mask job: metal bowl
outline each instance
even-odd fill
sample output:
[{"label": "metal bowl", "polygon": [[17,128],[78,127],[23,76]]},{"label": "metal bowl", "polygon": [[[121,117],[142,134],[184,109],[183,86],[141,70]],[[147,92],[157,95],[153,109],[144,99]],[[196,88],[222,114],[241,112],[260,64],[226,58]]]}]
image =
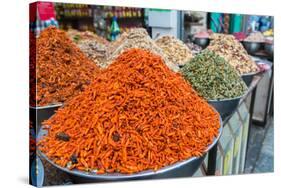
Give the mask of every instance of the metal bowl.
[{"label": "metal bowl", "polygon": [[[143,171],[138,173],[130,174],[113,173],[107,174],[97,174],[94,172],[87,172],[76,170],[70,170],[66,168],[60,166],[56,164],[51,160],[42,152],[39,149],[38,153],[46,160],[54,166],[59,169],[67,173],[77,182],[81,183],[100,182],[109,181],[130,180],[153,179],[167,178],[176,177],[184,177],[191,176],[197,171],[204,160],[207,152],[216,144],[220,137],[222,133],[223,127],[223,123],[220,117],[220,126],[218,136],[214,138],[213,143],[208,146],[204,154],[200,157],[192,157],[186,160],[175,163],[175,164],[164,167],[156,171],[150,170]],[[46,133],[47,135],[47,130],[41,129],[38,135],[38,139],[41,139]]]},{"label": "metal bowl", "polygon": [[[30,116],[31,121],[36,122],[37,128],[36,130],[40,129],[41,125],[41,123],[45,120],[49,119],[55,112],[57,109],[63,106],[63,104],[53,104],[55,105],[51,105],[39,107],[34,107],[30,106]],[[37,130],[36,132],[38,132]]]},{"label": "metal bowl", "polygon": [[238,107],[240,99],[244,96],[243,95],[241,96],[229,99],[213,100],[208,100],[208,103],[214,107],[219,113],[223,121],[229,117],[236,109]]},{"label": "metal bowl", "polygon": [[259,51],[263,43],[259,42],[253,42],[247,41],[243,41],[242,43],[247,52],[252,55],[256,53],[258,51]]},{"label": "metal bowl", "polygon": [[274,44],[272,43],[265,43],[264,45],[264,49],[268,55],[271,55],[269,56],[273,57],[274,48]]},{"label": "metal bowl", "polygon": [[255,75],[256,75],[261,71],[257,71],[257,72],[248,73],[244,74],[241,75],[241,77],[245,83],[248,87],[250,86],[253,79]]},{"label": "metal bowl", "polygon": [[268,61],[263,61],[265,60],[256,62],[258,66],[263,65],[267,65],[268,68],[266,69],[260,70],[259,74],[262,74],[272,69],[272,64],[273,66],[272,62]]},{"label": "metal bowl", "polygon": [[203,49],[207,47],[209,45],[210,39],[208,38],[194,38],[194,41],[192,41]]}]

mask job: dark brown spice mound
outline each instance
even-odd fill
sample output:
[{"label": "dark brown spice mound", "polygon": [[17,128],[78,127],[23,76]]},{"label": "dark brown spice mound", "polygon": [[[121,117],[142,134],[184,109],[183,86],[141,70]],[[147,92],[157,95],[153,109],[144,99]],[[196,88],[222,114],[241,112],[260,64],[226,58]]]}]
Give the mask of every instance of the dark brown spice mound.
[{"label": "dark brown spice mound", "polygon": [[83,90],[89,84],[96,72],[98,72],[98,67],[83,54],[80,50],[67,36],[65,32],[58,29],[54,27],[49,27],[42,32],[37,40],[36,47],[37,47],[36,56],[36,63],[37,93],[36,98],[37,102],[37,106],[42,106],[64,102],[71,97],[75,96]]}]

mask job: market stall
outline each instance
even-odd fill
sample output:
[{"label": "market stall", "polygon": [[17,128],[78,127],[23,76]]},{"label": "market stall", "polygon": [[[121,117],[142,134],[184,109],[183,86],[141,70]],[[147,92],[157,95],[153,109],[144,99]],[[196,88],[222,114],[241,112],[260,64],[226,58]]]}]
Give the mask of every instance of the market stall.
[{"label": "market stall", "polygon": [[[244,171],[249,135],[256,111],[257,99],[260,95],[259,87],[266,77],[269,83],[264,108],[266,112],[263,116],[266,120],[272,99],[273,62],[257,56],[252,57],[245,44],[257,40],[259,34],[250,33],[242,40],[237,40],[237,35],[218,33],[202,29],[207,23],[200,23],[201,29],[191,34],[200,39],[204,38],[209,40],[203,45],[191,43],[195,40],[181,40],[179,29],[182,12],[150,9],[101,7],[86,5],[76,5],[68,6],[58,3],[57,8],[61,30],[54,26],[44,29],[37,38],[30,34],[30,69],[37,74],[30,74],[30,116],[32,139],[36,138],[37,154],[33,151],[30,158],[34,167],[39,164],[41,174],[37,177],[36,184],[50,185],[89,182],[111,181],[216,175],[242,174]],[[160,15],[164,15],[171,20],[170,27],[156,23]],[[108,27],[113,25],[123,28],[121,33],[111,36],[112,32]],[[146,29],[144,18],[145,11],[148,11],[148,26],[151,26],[152,34]],[[194,26],[194,14],[188,13],[193,24],[187,24],[188,27]],[[226,24],[227,30],[235,30],[236,26]],[[131,19],[140,20],[133,26],[129,24]],[[224,17],[224,22],[235,19],[236,17]],[[90,26],[77,27],[82,21]],[[207,14],[198,13],[204,16],[203,22],[207,22]],[[66,17],[76,18],[77,22],[71,21]],[[77,17],[89,17],[84,20]],[[36,51],[33,50],[36,42]]]}]

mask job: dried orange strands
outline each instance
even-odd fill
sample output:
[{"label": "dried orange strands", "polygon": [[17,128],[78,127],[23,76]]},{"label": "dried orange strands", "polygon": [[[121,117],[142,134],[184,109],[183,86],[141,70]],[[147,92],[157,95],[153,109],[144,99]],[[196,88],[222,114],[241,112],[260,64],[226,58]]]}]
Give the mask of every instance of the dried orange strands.
[{"label": "dried orange strands", "polygon": [[[189,84],[178,74],[173,72],[165,65],[160,56],[153,54],[148,51],[139,49],[130,49],[119,56],[114,63],[97,75],[89,86],[80,94],[70,100],[65,107],[59,109],[55,115],[43,124],[49,128],[48,133],[38,144],[42,152],[59,165],[73,169],[71,159],[74,154],[77,159],[75,169],[97,171],[98,174],[115,172],[124,173],[134,173],[149,169],[156,170],[160,168],[194,156],[200,156],[217,135],[219,127],[219,115],[210,107],[206,101],[199,97]],[[56,138],[57,134],[62,132],[69,136],[69,141],[64,141]],[[66,166],[64,161],[68,161]]]},{"label": "dried orange strands", "polygon": [[37,50],[36,53],[36,71],[37,89],[37,93],[36,98],[38,106],[42,106],[56,103],[60,103],[65,101],[71,97],[76,95],[82,91],[85,86],[89,84],[93,76],[98,70],[97,66],[84,55],[67,36],[65,32],[55,28],[56,27],[49,27],[42,32],[39,37],[36,43]]}]

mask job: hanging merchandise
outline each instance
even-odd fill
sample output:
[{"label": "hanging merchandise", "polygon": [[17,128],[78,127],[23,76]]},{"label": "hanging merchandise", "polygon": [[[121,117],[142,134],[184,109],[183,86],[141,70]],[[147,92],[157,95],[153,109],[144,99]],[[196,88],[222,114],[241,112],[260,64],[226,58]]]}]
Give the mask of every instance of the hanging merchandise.
[{"label": "hanging merchandise", "polygon": [[243,16],[240,14],[232,14],[230,17],[230,24],[229,33],[236,33],[241,32],[242,28],[242,26]]},{"label": "hanging merchandise", "polygon": [[222,32],[224,27],[223,22],[223,14],[219,13],[211,13],[210,16],[210,21],[211,19],[210,26],[211,30],[216,33],[218,33]]},{"label": "hanging merchandise", "polygon": [[112,40],[110,41],[115,41],[118,37],[120,33],[120,29],[118,24],[117,21],[117,17],[115,16],[114,15],[110,30],[111,35],[110,39]]}]

